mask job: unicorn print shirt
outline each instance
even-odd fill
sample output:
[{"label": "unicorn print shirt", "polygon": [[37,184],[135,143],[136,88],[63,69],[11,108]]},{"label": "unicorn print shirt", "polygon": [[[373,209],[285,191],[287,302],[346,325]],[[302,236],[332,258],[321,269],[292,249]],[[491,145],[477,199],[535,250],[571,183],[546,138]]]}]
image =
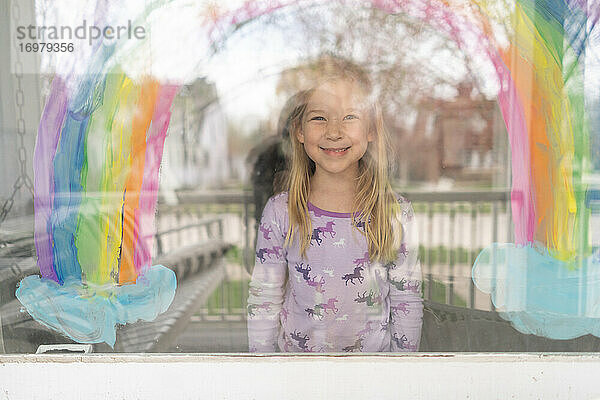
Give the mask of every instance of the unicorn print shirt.
[{"label": "unicorn print shirt", "polygon": [[396,261],[385,265],[369,261],[368,245],[365,237],[359,230],[365,227],[352,223],[351,213],[336,213],[322,210],[309,203],[308,207],[312,225],[311,241],[305,258],[301,258],[298,238],[287,248],[283,245],[288,228],[287,193],[282,193],[269,199],[265,207],[258,230],[255,266],[249,288],[248,309],[248,331],[250,352],[348,352],[417,351],[419,344],[422,321],[421,271],[417,256],[418,240],[414,225],[412,207],[406,199],[400,197],[399,202],[402,211],[400,219],[403,232]]}]

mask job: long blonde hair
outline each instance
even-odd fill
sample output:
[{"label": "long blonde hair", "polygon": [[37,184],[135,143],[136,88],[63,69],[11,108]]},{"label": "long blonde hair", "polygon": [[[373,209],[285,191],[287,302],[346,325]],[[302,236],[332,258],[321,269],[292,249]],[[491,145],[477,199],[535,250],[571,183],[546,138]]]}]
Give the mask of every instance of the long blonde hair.
[{"label": "long blonde hair", "polygon": [[[390,140],[384,125],[382,111],[376,100],[370,101],[369,128],[375,135],[374,140],[368,144],[366,153],[359,161],[359,173],[357,179],[357,191],[353,203],[353,225],[364,224],[364,231],[368,244],[369,255],[372,261],[390,262],[396,258],[396,254],[402,235],[402,229],[399,223],[399,207],[389,182],[389,162],[387,152],[390,147]],[[290,245],[297,233],[299,236],[301,254],[304,258],[310,243],[312,228],[308,212],[308,199],[310,192],[310,179],[315,170],[315,164],[308,156],[298,138],[298,132],[302,129],[303,119],[309,99],[320,82],[332,80],[346,80],[358,85],[367,97],[372,93],[372,87],[367,75],[364,71],[354,64],[345,60],[326,58],[317,62],[314,68],[320,75],[310,89],[301,92],[297,105],[290,115],[291,166],[287,177],[289,226],[286,238],[286,246]]]}]

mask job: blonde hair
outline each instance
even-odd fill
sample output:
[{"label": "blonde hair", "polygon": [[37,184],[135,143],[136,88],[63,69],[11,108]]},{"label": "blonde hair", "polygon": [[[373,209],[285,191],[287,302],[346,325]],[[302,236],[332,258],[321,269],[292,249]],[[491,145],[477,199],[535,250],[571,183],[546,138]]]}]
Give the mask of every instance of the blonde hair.
[{"label": "blonde hair", "polygon": [[[359,173],[357,179],[357,192],[353,202],[353,225],[364,224],[364,231],[368,244],[369,255],[372,261],[390,262],[396,258],[396,254],[402,235],[402,228],[399,222],[399,206],[389,183],[389,163],[387,151],[390,147],[390,140],[384,125],[382,111],[377,101],[369,101],[369,130],[375,134],[374,140],[368,144],[366,152],[359,162]],[[312,228],[308,212],[308,199],[310,192],[310,179],[315,170],[315,164],[308,156],[298,138],[298,133],[301,129],[308,101],[315,89],[321,82],[335,80],[346,80],[360,86],[366,97],[372,93],[372,87],[366,73],[354,64],[344,60],[328,58],[318,61],[313,68],[319,75],[311,89],[301,92],[297,104],[290,116],[291,165],[287,176],[289,226],[285,242],[288,247],[298,233],[301,254],[304,258],[310,243]]]}]

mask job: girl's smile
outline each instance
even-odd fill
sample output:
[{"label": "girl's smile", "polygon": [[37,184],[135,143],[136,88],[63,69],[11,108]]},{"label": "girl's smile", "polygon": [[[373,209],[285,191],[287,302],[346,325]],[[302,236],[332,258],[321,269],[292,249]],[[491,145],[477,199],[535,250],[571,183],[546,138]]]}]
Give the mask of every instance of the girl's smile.
[{"label": "girl's smile", "polygon": [[320,147],[320,148],[324,153],[330,156],[337,157],[343,156],[344,155],[348,153],[348,150],[352,147],[350,146],[346,147],[330,148],[326,148]]}]

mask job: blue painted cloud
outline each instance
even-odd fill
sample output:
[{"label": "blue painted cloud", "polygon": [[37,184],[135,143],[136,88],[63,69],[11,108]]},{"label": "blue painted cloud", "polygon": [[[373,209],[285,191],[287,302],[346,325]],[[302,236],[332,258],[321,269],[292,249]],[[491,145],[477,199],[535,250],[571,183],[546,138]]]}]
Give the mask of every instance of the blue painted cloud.
[{"label": "blue painted cloud", "polygon": [[530,245],[522,246],[495,243],[483,250],[479,255],[473,266],[472,275],[475,285],[483,292],[490,293],[494,304],[503,318],[511,322],[518,331],[554,339],[570,339],[589,334],[600,337],[600,254],[598,253],[569,265],[552,257],[545,248]]},{"label": "blue painted cloud", "polygon": [[80,280],[68,280],[62,286],[52,280],[43,279],[36,275],[29,276],[22,280],[16,292],[16,296],[35,320],[62,333],[77,342],[84,343],[98,343],[105,342],[113,347],[116,340],[116,324],[132,323],[140,320],[151,321],[168,308],[174,298],[177,282],[173,271],[161,265],[157,265],[149,268],[139,276],[135,284],[119,286],[97,287],[83,286]]}]

